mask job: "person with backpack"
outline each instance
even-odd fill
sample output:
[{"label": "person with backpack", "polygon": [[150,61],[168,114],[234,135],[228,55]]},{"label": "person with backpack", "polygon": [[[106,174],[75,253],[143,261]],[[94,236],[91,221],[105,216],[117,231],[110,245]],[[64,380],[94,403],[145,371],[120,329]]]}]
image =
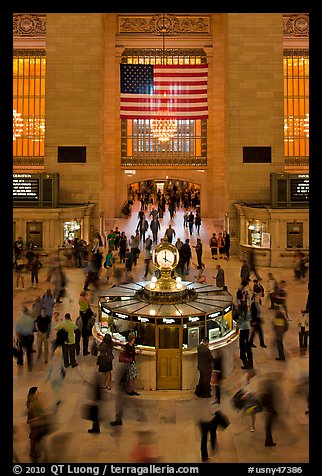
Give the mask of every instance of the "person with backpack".
[{"label": "person with backpack", "polygon": [[218,260],[217,259],[218,245],[216,234],[217,233],[213,233],[212,237],[210,238],[209,243],[212,259]]},{"label": "person with backpack", "polygon": [[65,368],[72,366],[73,368],[77,366],[75,354],[76,349],[75,338],[75,332],[77,328],[76,324],[72,321],[70,313],[66,313],[64,317],[65,317],[64,321],[59,322],[55,327],[55,329],[57,332],[57,340],[58,338],[58,332],[62,329],[68,334],[62,343],[62,348],[64,364]]}]

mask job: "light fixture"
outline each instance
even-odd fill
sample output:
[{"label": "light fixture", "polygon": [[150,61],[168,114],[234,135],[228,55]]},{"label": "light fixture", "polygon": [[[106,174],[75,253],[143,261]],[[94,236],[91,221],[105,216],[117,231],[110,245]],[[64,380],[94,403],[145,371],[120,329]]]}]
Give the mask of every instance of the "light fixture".
[{"label": "light fixture", "polygon": [[[173,117],[169,110],[165,104],[164,108],[161,107],[155,114],[155,118],[150,121],[152,135],[156,138],[161,142],[167,142],[173,137],[176,132],[177,126],[176,121]],[[167,30],[165,23],[164,13],[163,16],[163,25],[160,29],[162,33],[163,40],[162,57],[162,65],[166,64],[165,63],[165,34]],[[164,93],[164,97],[166,100],[166,93]],[[166,101],[163,103],[166,104]]]},{"label": "light fixture", "polygon": [[20,113],[19,113],[15,110],[13,110],[13,140],[16,140],[17,137],[21,137],[23,130],[23,120]]},{"label": "light fixture", "polygon": [[34,142],[40,142],[44,139],[45,135],[45,119],[43,118],[34,118],[30,117],[27,119],[26,126],[26,133],[30,139]]}]

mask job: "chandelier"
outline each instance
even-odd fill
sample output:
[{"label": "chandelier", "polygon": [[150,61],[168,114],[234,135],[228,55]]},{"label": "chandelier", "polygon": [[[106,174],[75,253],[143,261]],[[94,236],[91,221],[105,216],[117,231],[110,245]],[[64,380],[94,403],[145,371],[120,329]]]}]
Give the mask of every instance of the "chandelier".
[{"label": "chandelier", "polygon": [[[174,135],[176,131],[176,121],[173,119],[162,119],[158,117],[156,117],[157,118],[151,120],[151,131],[154,137],[155,137],[161,142],[166,142],[170,140]],[[156,112],[156,116],[160,115],[161,111],[157,113]]]},{"label": "chandelier", "polygon": [[27,120],[26,127],[26,132],[29,138],[34,142],[40,142],[44,139],[45,135],[45,119],[43,118],[33,118],[29,117]]},{"label": "chandelier", "polygon": [[[175,135],[177,127],[177,123],[168,109],[166,107],[161,109],[155,113],[155,118],[150,121],[150,124],[152,135],[156,138],[161,142],[167,142]],[[162,58],[162,64],[165,64],[165,35],[167,28],[165,25],[165,18],[163,13],[162,24],[160,28],[163,37]],[[166,98],[166,94],[164,94],[165,100]]]},{"label": "chandelier", "polygon": [[15,110],[13,110],[13,140],[16,140],[17,137],[21,137],[23,130],[23,120],[20,113],[19,113]]}]

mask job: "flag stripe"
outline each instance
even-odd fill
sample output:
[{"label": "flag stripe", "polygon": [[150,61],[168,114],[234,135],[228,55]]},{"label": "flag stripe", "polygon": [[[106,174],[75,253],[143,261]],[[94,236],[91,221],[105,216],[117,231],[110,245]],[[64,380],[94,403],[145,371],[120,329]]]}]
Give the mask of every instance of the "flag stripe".
[{"label": "flag stripe", "polygon": [[148,119],[155,118],[157,112],[159,117],[162,113],[166,116],[167,108],[172,118],[185,119],[208,119],[207,82],[208,64],[196,65],[129,65],[121,64],[121,91],[120,114],[120,118],[144,118]]}]

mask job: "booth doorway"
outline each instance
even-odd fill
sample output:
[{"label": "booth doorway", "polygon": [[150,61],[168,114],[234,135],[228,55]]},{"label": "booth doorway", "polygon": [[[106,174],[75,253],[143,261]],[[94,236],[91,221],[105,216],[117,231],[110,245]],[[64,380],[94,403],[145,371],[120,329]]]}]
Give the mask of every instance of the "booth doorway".
[{"label": "booth doorway", "polygon": [[177,326],[165,325],[163,326],[157,326],[156,331],[156,386],[157,390],[181,390],[182,386],[182,326]]}]

